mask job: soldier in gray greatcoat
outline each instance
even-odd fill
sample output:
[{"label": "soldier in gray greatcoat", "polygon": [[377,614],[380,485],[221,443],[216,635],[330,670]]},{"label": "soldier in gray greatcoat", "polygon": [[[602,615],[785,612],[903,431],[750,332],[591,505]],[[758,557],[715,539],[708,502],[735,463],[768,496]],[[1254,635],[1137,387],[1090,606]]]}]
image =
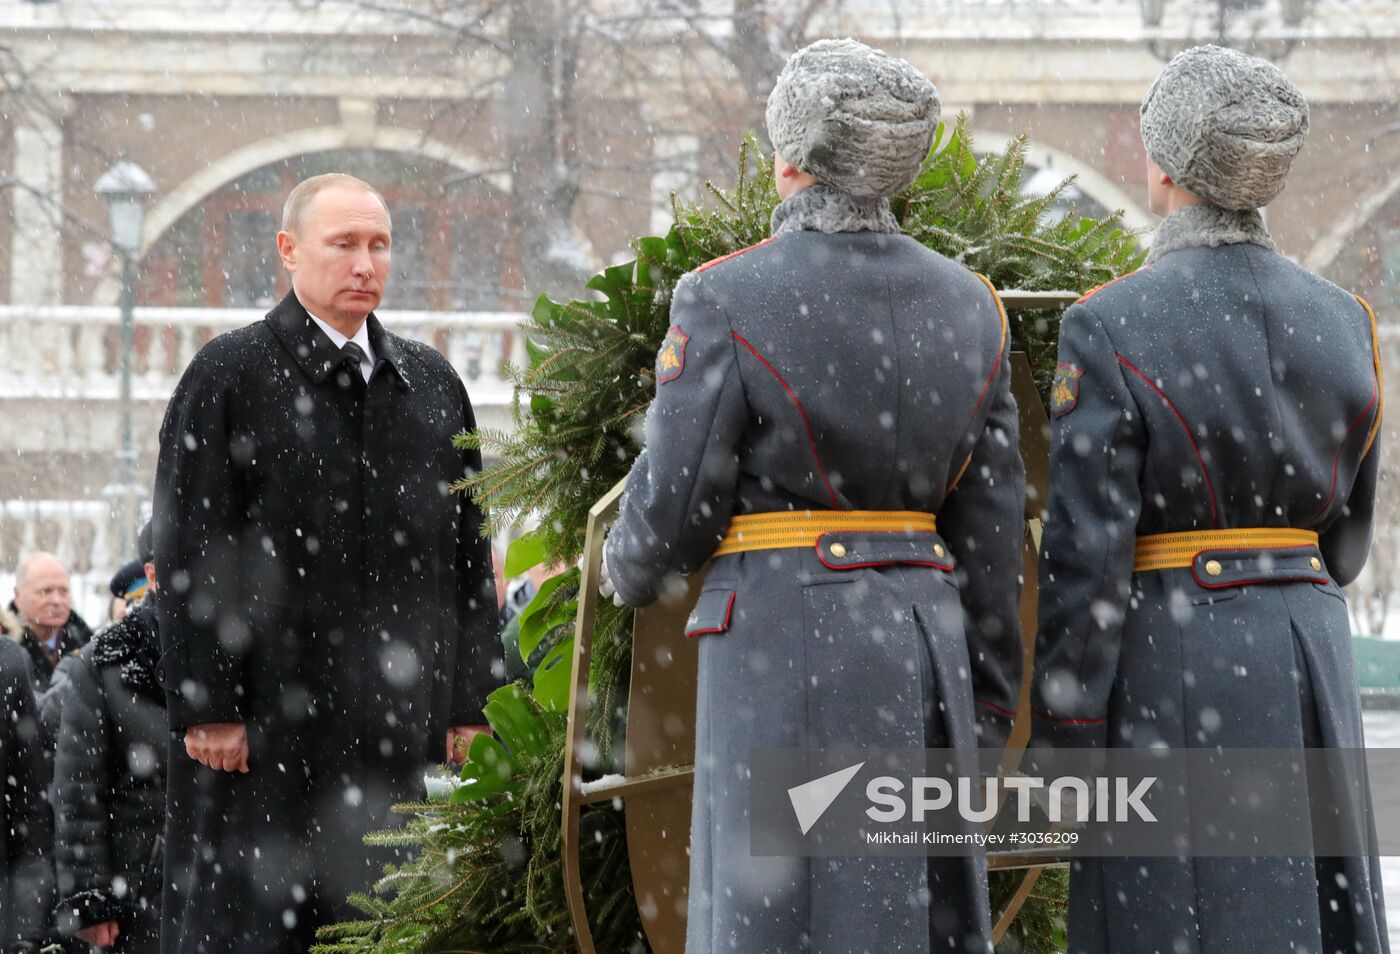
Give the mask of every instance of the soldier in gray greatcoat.
[{"label": "soldier in gray greatcoat", "polygon": [[[674,291],[671,329],[657,359],[657,393],[647,417],[645,450],[631,470],[618,521],[605,544],[605,576],[625,603],[640,607],[663,597],[676,579],[712,563],[686,633],[700,638],[687,954],[817,952],[832,954],[990,950],[984,858],[751,858],[747,769],[754,749],[815,746],[960,747],[1003,744],[1017,703],[1020,663],[1018,607],[1024,482],[1010,382],[1007,323],[995,292],[985,280],[901,234],[886,198],[913,181],[931,144],[940,109],[935,88],[910,65],[851,41],[820,41],[792,56],[769,99],[767,118],[782,202],[774,213],[771,239],[687,274]],[[847,527],[783,546],[745,549],[733,529],[758,522]],[[879,529],[906,519],[922,530]]]},{"label": "soldier in gray greatcoat", "polygon": [[[1360,748],[1364,743],[1343,585],[1357,577],[1368,552],[1377,479],[1381,391],[1374,318],[1367,304],[1278,255],[1258,209],[1277,196],[1307,131],[1308,110],[1301,93],[1271,64],[1233,51],[1203,46],[1173,59],[1148,93],[1141,111],[1153,211],[1163,215],[1146,267],[1082,299],[1064,317],[1053,394],[1052,488],[1041,556],[1041,598],[1033,705],[1036,747]],[[1081,858],[1071,870],[1069,941],[1072,954],[1111,952],[1386,952],[1388,945],[1375,858]],[[1330,805],[1328,792],[1311,791],[1312,798]],[[1353,817],[1363,833],[1370,819]]]}]

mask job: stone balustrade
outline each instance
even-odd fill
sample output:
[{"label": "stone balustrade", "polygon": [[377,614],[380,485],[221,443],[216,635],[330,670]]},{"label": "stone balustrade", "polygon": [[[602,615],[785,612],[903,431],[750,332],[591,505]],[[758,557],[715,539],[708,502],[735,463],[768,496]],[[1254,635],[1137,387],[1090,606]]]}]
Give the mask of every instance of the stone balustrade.
[{"label": "stone balustrade", "polygon": [[[114,552],[112,501],[119,414],[121,330],[116,307],[2,306],[0,314],[0,425],[11,466],[0,483],[0,602],[8,602],[14,568],[21,555],[36,550],[53,551],[72,569],[75,598],[85,615],[106,611],[103,592],[108,578],[124,556]],[[385,325],[402,336],[427,343],[447,357],[466,384],[480,424],[500,428],[511,427],[512,386],[502,371],[505,363],[525,364],[524,335],[519,326],[526,316],[516,313],[389,312],[382,314]],[[166,402],[192,356],[215,335],[262,319],[259,309],[136,308],[132,368],[133,412],[143,481],[154,467],[156,430]],[[53,472],[76,458],[94,471],[86,500],[63,495],[84,493],[67,475]],[[150,506],[144,491],[137,500],[143,512]],[[70,457],[58,457],[53,451],[71,451]]]},{"label": "stone balustrade", "polygon": [[[76,306],[0,306],[0,401],[19,399],[74,399],[86,401],[114,401],[120,393],[120,317],[117,308]],[[474,406],[486,409],[508,407],[513,388],[502,372],[504,363],[524,364],[524,336],[518,329],[525,316],[517,313],[462,313],[404,311],[383,313],[384,325],[402,336],[430,344],[447,357],[467,385]],[[133,354],[133,397],[139,401],[166,401],[193,355],[216,334],[261,320],[264,311],[252,309],[138,307],[135,311]]]}]

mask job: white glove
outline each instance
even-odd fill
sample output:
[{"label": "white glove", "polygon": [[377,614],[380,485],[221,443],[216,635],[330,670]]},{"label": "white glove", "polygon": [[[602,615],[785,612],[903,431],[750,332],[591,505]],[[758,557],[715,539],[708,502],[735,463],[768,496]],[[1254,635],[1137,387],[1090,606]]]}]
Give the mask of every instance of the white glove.
[{"label": "white glove", "polygon": [[611,598],[615,606],[620,607],[625,605],[623,600],[616,590],[610,576],[606,555],[606,549],[604,547],[600,571],[599,594],[605,598]]}]

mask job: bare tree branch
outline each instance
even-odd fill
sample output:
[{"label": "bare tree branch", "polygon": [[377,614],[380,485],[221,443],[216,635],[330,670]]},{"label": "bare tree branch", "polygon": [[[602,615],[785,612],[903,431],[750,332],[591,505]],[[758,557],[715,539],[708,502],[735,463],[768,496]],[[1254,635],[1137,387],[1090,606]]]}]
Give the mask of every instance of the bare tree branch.
[{"label": "bare tree branch", "polygon": [[10,174],[0,174],[0,191],[11,189],[23,192],[37,199],[50,217],[50,221],[56,224],[67,224],[75,227],[79,230],[110,245],[120,253],[120,248],[114,244],[108,231],[70,209],[49,191],[37,187]]},{"label": "bare tree branch", "polygon": [[[500,38],[467,26],[462,18],[453,19],[439,13],[433,13],[428,11],[443,8],[464,11],[471,10],[472,4],[463,5],[458,3],[430,6],[405,2],[383,2],[379,0],[320,0],[352,8],[431,26],[461,39],[465,39],[491,48],[503,54],[510,54],[511,50],[505,41]],[[497,8],[497,4],[491,3],[484,5],[469,22],[483,23]]]}]

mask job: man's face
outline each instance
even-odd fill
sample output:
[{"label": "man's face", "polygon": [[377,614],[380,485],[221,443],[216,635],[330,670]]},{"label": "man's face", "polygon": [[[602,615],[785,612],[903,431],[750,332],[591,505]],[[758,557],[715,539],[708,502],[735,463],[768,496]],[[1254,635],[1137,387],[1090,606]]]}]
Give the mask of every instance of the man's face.
[{"label": "man's face", "polygon": [[58,561],[50,559],[37,559],[30,565],[22,583],[17,583],[15,594],[16,608],[27,623],[47,629],[59,629],[68,622],[71,612],[71,599],[68,573]]},{"label": "man's face", "polygon": [[316,194],[297,234],[281,231],[278,236],[279,251],[285,267],[291,272],[297,297],[308,311],[330,323],[356,326],[381,302],[390,267],[390,226],[387,211],[374,195],[349,185],[333,185]]}]

